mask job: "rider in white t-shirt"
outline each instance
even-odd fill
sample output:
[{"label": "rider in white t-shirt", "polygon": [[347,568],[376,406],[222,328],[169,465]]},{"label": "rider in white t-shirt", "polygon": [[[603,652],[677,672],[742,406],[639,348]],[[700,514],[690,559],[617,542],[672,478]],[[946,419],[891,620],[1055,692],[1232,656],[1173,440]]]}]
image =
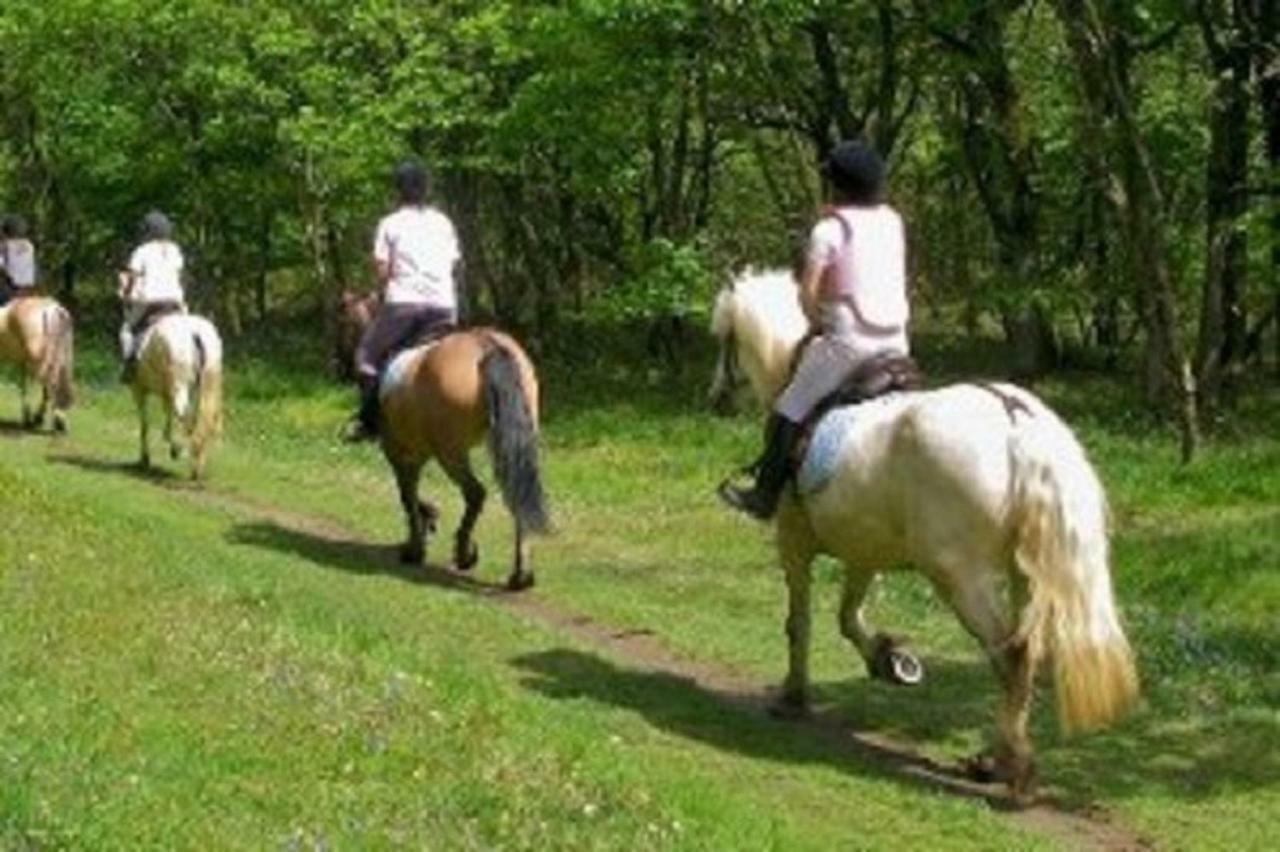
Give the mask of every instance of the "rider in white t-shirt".
[{"label": "rider in white t-shirt", "polygon": [[755,466],[755,483],[747,490],[725,483],[719,493],[729,504],[762,520],[772,517],[791,470],[791,459],[805,419],[825,397],[838,390],[858,365],[879,357],[908,355],[907,327],[910,312],[906,296],[905,241],[901,217],[884,201],[885,167],[876,150],[862,141],[840,143],[830,154],[824,167],[836,202],[812,229],[800,282],[800,302],[815,336],[804,351],[790,381],[776,401],[766,427],[766,448]]},{"label": "rider in white t-shirt", "polygon": [[461,256],[455,228],[447,215],[426,203],[429,187],[426,170],[414,160],[402,162],[393,173],[400,206],[378,224],[372,253],[378,279],[384,286],[384,298],[376,316],[363,335],[355,356],[355,367],[361,390],[361,406],[347,430],[347,440],[357,441],[375,438],[378,432],[378,388],[381,370],[397,348],[451,328],[457,323],[458,309],[454,270]]},{"label": "rider in white t-shirt", "polygon": [[173,239],[173,227],[168,217],[158,210],[144,216],[141,229],[143,241],[132,253],[127,266],[120,274],[118,294],[124,305],[124,318],[119,337],[124,366],[122,381],[131,382],[138,354],[137,348],[150,325],[167,313],[182,313],[186,310],[182,279],[184,260],[182,251]]},{"label": "rider in white t-shirt", "polygon": [[0,223],[0,285],[0,306],[12,298],[32,292],[36,283],[36,257],[33,244],[27,237],[26,223],[19,215],[8,215]]}]

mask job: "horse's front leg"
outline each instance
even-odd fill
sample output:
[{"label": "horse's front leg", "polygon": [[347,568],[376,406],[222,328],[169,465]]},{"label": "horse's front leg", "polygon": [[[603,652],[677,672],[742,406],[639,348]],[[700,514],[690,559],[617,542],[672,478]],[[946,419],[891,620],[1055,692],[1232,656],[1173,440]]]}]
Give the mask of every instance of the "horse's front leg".
[{"label": "horse's front leg", "polygon": [[779,696],[771,708],[773,715],[783,718],[793,718],[806,714],[809,703],[809,651],[811,627],[811,565],[816,552],[816,545],[806,516],[795,499],[788,495],[779,508],[776,523],[776,542],[788,592],[788,614],[784,630],[788,640],[788,671]]},{"label": "horse's front leg", "polygon": [[872,572],[860,570],[846,562],[845,580],[839,610],[839,624],[842,635],[855,645],[865,664],[871,677],[903,685],[918,685],[923,679],[923,667],[915,655],[901,646],[899,640],[887,634],[871,632],[863,616],[863,609],[867,593],[876,575]]},{"label": "horse's front leg", "polygon": [[408,536],[399,553],[400,561],[406,564],[421,564],[425,558],[427,519],[418,495],[422,467],[421,463],[392,463],[398,488],[401,505],[406,517]]}]

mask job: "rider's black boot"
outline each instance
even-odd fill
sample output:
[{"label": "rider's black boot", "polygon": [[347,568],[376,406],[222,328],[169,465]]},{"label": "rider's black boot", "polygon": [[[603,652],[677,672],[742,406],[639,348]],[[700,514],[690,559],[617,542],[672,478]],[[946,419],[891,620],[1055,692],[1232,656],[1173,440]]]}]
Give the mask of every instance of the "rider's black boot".
[{"label": "rider's black boot", "polygon": [[774,515],[782,491],[790,477],[792,464],[791,457],[801,432],[801,426],[774,412],[766,424],[766,445],[764,453],[754,466],[756,479],[752,487],[748,489],[741,489],[727,481],[720,486],[719,494],[726,503],[761,520],[768,520]]},{"label": "rider's black boot", "polygon": [[379,391],[379,382],[375,379],[361,377],[361,399],[358,412],[349,423],[344,437],[346,441],[353,443],[377,439],[379,433],[380,406]]}]

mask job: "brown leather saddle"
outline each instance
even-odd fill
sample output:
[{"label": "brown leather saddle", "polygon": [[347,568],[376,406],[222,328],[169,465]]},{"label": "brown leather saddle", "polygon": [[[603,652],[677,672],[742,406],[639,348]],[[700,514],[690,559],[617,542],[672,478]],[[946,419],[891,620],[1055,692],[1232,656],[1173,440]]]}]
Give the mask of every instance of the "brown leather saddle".
[{"label": "brown leather saddle", "polygon": [[[853,369],[838,389],[821,400],[802,422],[802,437],[798,442],[794,460],[803,458],[815,427],[825,414],[834,408],[863,403],[891,393],[922,390],[924,384],[924,375],[912,357],[893,354],[883,354],[864,360]],[[814,338],[810,335],[798,347],[792,363],[792,373],[798,364],[804,348]]]}]

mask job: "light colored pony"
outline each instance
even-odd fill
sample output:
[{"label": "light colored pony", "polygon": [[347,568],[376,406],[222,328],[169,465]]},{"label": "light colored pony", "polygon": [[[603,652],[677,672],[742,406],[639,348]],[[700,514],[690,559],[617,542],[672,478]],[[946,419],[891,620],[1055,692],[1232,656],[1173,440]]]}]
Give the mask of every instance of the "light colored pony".
[{"label": "light colored pony", "polygon": [[417,496],[422,467],[434,458],[463,494],[465,510],[454,538],[454,567],[467,571],[478,562],[478,550],[471,535],[486,498],[486,491],[471,469],[469,450],[487,436],[494,471],[505,503],[515,522],[514,562],[506,584],[515,592],[534,586],[534,574],[529,563],[528,534],[544,532],[549,525],[538,459],[539,388],[532,362],[514,339],[496,330],[480,328],[454,332],[436,342],[400,353],[387,368],[381,387],[381,431],[383,451],[394,472],[408,527],[408,537],[399,554],[405,563],[419,563],[424,559],[427,533],[433,530],[439,511]]},{"label": "light colored pony", "polygon": [[[872,675],[905,683],[919,681],[919,662],[887,635],[873,634],[862,616],[864,596],[877,573],[909,565],[924,574],[988,655],[1003,688],[994,752],[969,764],[977,777],[1008,781],[1016,798],[1029,794],[1034,776],[1028,721],[1037,666],[1052,659],[1060,723],[1066,731],[1093,729],[1113,721],[1132,706],[1139,690],[1130,648],[1118,618],[1109,577],[1107,515],[1104,492],[1079,443],[1059,418],[1029,391],[1010,385],[958,384],[937,390],[899,394],[868,403],[854,414],[852,430],[834,457],[831,478],[811,494],[788,489],[776,517],[777,546],[789,593],[789,669],[777,707],[781,714],[801,713],[807,706],[811,563],[817,554],[829,554],[845,564],[845,580],[839,612],[840,631],[856,646]],[[788,380],[792,351],[806,329],[795,284],[787,272],[744,276],[718,296],[711,328],[722,344],[712,395],[731,393],[739,364],[760,402],[770,405]]]},{"label": "light colored pony", "polygon": [[[22,400],[22,427],[40,428],[52,404],[52,427],[55,432],[65,432],[67,427],[66,411],[73,402],[73,324],[69,312],[54,299],[37,296],[19,296],[0,308],[0,359],[17,364],[20,370],[20,384]],[[39,408],[33,409],[28,397],[29,385],[33,380],[42,388]]]},{"label": "light colored pony", "polygon": [[139,351],[137,367],[131,387],[138,413],[140,426],[140,464],[144,469],[150,466],[148,401],[151,394],[160,397],[166,417],[164,436],[169,445],[171,459],[176,460],[182,456],[183,449],[179,435],[175,431],[175,420],[189,444],[192,478],[198,480],[203,476],[210,448],[220,433],[222,421],[222,342],[213,324],[202,317],[185,314],[170,314],[159,319],[146,334]]}]

